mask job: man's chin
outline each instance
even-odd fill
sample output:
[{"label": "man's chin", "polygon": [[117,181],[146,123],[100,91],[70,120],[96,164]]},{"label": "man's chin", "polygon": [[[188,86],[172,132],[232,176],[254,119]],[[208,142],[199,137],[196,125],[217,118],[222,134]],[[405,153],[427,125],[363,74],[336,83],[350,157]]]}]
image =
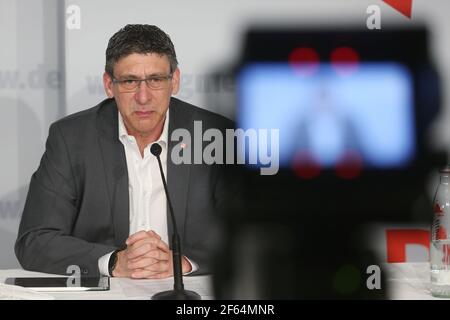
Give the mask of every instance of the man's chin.
[{"label": "man's chin", "polygon": [[148,136],[152,134],[155,130],[155,128],[153,127],[138,127],[138,133],[142,136]]},{"label": "man's chin", "polygon": [[154,121],[146,123],[141,122],[135,126],[137,132],[142,136],[146,136],[153,135],[157,129],[158,126],[156,125]]}]

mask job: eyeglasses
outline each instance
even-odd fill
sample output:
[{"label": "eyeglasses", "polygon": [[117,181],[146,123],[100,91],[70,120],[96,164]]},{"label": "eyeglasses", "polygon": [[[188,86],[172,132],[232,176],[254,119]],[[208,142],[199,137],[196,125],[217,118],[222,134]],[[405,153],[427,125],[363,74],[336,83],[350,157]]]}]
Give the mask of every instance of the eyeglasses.
[{"label": "eyeglasses", "polygon": [[172,73],[168,75],[162,75],[152,76],[145,79],[129,79],[119,80],[114,78],[112,79],[113,83],[118,85],[119,90],[122,92],[134,92],[140,86],[143,81],[146,83],[147,88],[158,90],[167,88],[168,83],[173,77]]}]

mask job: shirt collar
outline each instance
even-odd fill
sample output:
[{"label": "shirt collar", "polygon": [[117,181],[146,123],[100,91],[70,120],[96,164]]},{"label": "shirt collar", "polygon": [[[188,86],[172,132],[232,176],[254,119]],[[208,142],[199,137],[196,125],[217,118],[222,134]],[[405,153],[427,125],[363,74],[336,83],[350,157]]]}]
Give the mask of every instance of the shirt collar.
[{"label": "shirt collar", "polygon": [[[167,109],[166,114],[166,116],[164,122],[163,130],[160,136],[155,142],[161,143],[165,146],[169,145],[168,144],[168,135],[169,113],[169,109]],[[127,130],[124,124],[123,118],[119,110],[118,115],[118,128],[119,138],[122,142],[126,139],[128,139],[132,137],[132,136],[128,134]]]}]

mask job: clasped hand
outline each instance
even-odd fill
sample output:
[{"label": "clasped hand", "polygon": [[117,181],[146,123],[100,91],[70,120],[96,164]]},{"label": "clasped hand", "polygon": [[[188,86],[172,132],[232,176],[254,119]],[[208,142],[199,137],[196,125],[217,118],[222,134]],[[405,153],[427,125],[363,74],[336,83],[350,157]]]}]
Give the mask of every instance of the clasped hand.
[{"label": "clasped hand", "polygon": [[[139,231],[129,237],[126,241],[127,248],[118,253],[118,259],[113,274],[114,277],[126,277],[140,279],[144,278],[149,279],[159,279],[169,277],[173,275],[173,267],[172,252],[166,243],[162,241],[160,236],[153,231]],[[191,271],[192,267],[189,261],[183,255],[182,260],[182,272],[185,273]]]}]

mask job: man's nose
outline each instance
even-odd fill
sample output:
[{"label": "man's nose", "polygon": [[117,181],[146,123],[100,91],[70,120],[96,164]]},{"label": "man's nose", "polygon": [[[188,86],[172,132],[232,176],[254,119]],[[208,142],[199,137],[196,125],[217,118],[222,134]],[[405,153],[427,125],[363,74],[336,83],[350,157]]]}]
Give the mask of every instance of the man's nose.
[{"label": "man's nose", "polygon": [[146,81],[141,81],[137,89],[137,92],[135,93],[135,97],[138,103],[139,102],[140,104],[144,104],[150,100],[152,96],[151,90],[148,88],[145,82]]}]

